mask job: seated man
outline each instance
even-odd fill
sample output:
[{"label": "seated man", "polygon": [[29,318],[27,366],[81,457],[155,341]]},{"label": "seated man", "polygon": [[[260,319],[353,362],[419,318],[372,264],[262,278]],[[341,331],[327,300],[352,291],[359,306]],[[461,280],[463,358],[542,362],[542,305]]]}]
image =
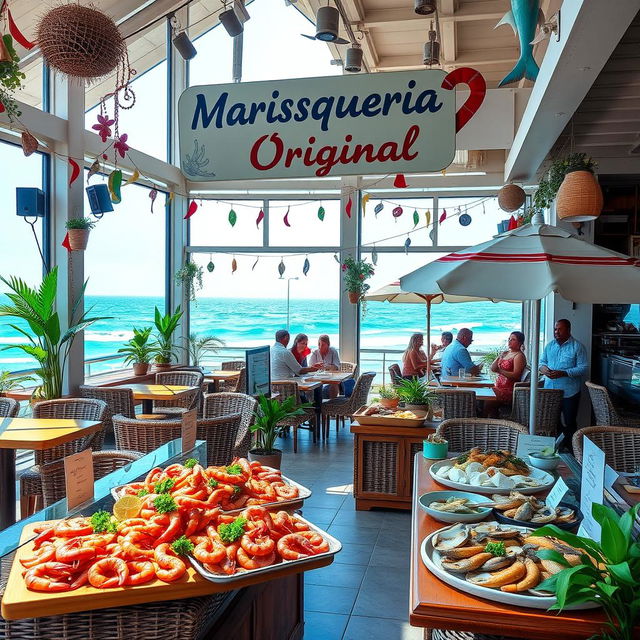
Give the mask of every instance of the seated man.
[{"label": "seated man", "polygon": [[478,375],[482,367],[474,364],[468,352],[468,348],[473,341],[473,332],[467,328],[463,328],[458,331],[456,339],[444,350],[441,361],[442,372],[442,376],[451,376],[458,377],[460,368],[472,375]]},{"label": "seated man", "polygon": [[[330,346],[330,337],[326,334],[321,334],[318,339],[318,348],[314,350],[310,357],[309,364],[313,366],[317,364],[323,369],[327,371],[339,371],[340,367],[340,361],[338,353],[335,348]],[[340,385],[336,384],[329,384],[323,386],[323,397],[333,398],[338,397]]]},{"label": "seated man", "polygon": [[440,360],[445,349],[452,343],[453,339],[453,334],[448,331],[444,331],[441,335],[441,340],[440,344],[431,344],[430,349],[430,356],[432,363]]},{"label": "seated man", "polygon": [[286,380],[296,376],[314,371],[320,368],[320,365],[305,367],[300,365],[291,351],[287,349],[290,338],[290,333],[286,330],[278,330],[275,335],[275,343],[270,352],[270,358],[271,380],[274,381]]}]

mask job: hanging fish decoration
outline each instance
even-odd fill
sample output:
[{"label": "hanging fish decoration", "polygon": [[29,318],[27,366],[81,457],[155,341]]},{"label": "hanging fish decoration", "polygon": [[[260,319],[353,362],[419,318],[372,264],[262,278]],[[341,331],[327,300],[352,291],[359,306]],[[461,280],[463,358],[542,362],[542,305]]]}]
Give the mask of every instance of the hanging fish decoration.
[{"label": "hanging fish decoration", "polygon": [[132,175],[126,180],[125,185],[128,185],[136,182],[140,177],[140,172],[136,169],[135,169]]},{"label": "hanging fish decoration", "polygon": [[287,207],[287,210],[283,219],[284,225],[287,227],[291,227],[291,225],[288,218],[289,217],[290,207]]},{"label": "hanging fish decoration", "polygon": [[228,221],[232,227],[234,227],[236,223],[237,219],[237,215],[233,208],[229,212],[228,217]]},{"label": "hanging fish decoration", "polygon": [[151,211],[152,215],[154,213],[153,209],[155,201],[157,197],[158,193],[157,189],[153,188],[154,189],[151,189],[149,193],[149,197],[151,201]]},{"label": "hanging fish decoration", "polygon": [[308,257],[306,257],[303,266],[302,272],[306,277],[310,269],[310,263]]},{"label": "hanging fish decoration", "polygon": [[258,228],[260,224],[263,220],[265,215],[263,210],[261,208],[256,219],[256,227]]},{"label": "hanging fish decoration", "polygon": [[122,171],[118,169],[114,169],[110,174],[108,180],[108,187],[111,195],[111,199],[112,203],[117,204],[121,202],[121,193],[122,175]]},{"label": "hanging fish decoration", "polygon": [[187,212],[184,217],[184,219],[188,219],[193,216],[196,212],[198,208],[198,205],[195,200],[192,200],[189,205],[188,208]]},{"label": "hanging fish decoration", "polygon": [[445,208],[439,219],[439,223],[441,224],[442,223],[446,220],[447,216],[447,213]]},{"label": "hanging fish decoration", "polygon": [[468,226],[471,222],[472,220],[471,216],[467,213],[463,213],[459,218],[459,221],[460,225],[464,227]]},{"label": "hanging fish decoration", "polygon": [[396,206],[392,211],[393,218],[397,220],[403,213],[403,208],[400,206]]},{"label": "hanging fish decoration", "polygon": [[382,202],[379,202],[374,208],[374,212],[376,216],[383,210],[384,206]]},{"label": "hanging fish decoration", "polygon": [[231,271],[232,275],[234,274],[237,269],[237,261],[235,257],[233,257],[231,265]]},{"label": "hanging fish decoration", "polygon": [[278,266],[278,270],[280,277],[282,277],[286,269],[285,265],[283,261],[283,258],[281,258],[281,260]]},{"label": "hanging fish decoration", "polygon": [[321,204],[317,212],[317,216],[320,221],[323,221],[325,217],[325,210],[323,206]]},{"label": "hanging fish decoration", "polygon": [[260,257],[261,256],[258,256],[255,261],[251,269],[253,271],[257,265],[259,261]]},{"label": "hanging fish decoration", "polygon": [[419,221],[419,215],[417,211],[417,210],[414,209],[414,211],[412,215],[414,228],[418,225]]},{"label": "hanging fish decoration", "polygon": [[408,235],[404,243],[405,254],[407,255],[408,253],[409,248],[411,244],[411,240],[409,236]]},{"label": "hanging fish decoration", "polygon": [[88,183],[90,178],[94,175],[100,172],[101,168],[100,162],[98,158],[96,158],[92,164],[88,172],[87,177],[87,185]]},{"label": "hanging fish decoration", "polygon": [[345,211],[349,219],[351,218],[352,210],[352,198],[350,195],[349,198],[345,208]]},{"label": "hanging fish decoration", "polygon": [[378,257],[378,253],[376,248],[375,245],[374,246],[371,256],[371,260],[373,265],[375,266],[377,265]]},{"label": "hanging fish decoration", "polygon": [[366,212],[366,207],[368,202],[370,198],[370,194],[366,193],[362,196],[362,201],[361,199],[362,205],[363,217],[365,216]]}]

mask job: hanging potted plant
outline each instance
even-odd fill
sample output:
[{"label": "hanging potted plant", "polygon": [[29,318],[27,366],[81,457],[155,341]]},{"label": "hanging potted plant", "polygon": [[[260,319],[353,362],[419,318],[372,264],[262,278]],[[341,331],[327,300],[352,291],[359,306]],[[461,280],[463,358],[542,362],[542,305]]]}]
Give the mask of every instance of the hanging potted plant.
[{"label": "hanging potted plant", "polygon": [[175,276],[176,282],[182,284],[188,294],[188,299],[192,301],[196,301],[196,291],[202,290],[203,286],[203,268],[188,260],[176,273]]},{"label": "hanging potted plant", "polygon": [[156,351],[155,361],[157,371],[165,370],[171,367],[171,362],[175,355],[176,346],[173,341],[173,335],[178,325],[183,314],[179,305],[173,314],[169,313],[163,316],[156,306],[155,311],[154,323],[157,332],[155,345]]},{"label": "hanging potted plant", "polygon": [[594,176],[595,162],[584,153],[570,154],[566,161],[565,176],[558,191],[556,201],[556,211],[559,219],[567,219],[573,222],[582,222],[594,220],[600,215],[603,204],[603,195],[599,184]]},{"label": "hanging potted plant", "polygon": [[65,224],[68,234],[69,244],[72,251],[78,251],[85,250],[87,247],[90,230],[94,228],[96,222],[91,219],[92,218],[85,217],[81,218],[73,218],[68,220]]},{"label": "hanging potted plant", "polygon": [[367,262],[366,259],[360,260],[355,260],[352,256],[347,256],[342,266],[346,290],[348,294],[349,300],[352,304],[356,304],[360,302],[370,287],[365,281],[374,275],[374,270],[373,265]]},{"label": "hanging potted plant", "polygon": [[152,357],[157,353],[157,348],[149,343],[152,328],[148,327],[141,330],[134,328],[133,330],[134,336],[117,352],[125,355],[124,364],[132,364],[134,375],[139,376],[146,375],[148,371]]},{"label": "hanging potted plant", "polygon": [[12,35],[6,34],[0,37],[0,105],[3,105],[9,119],[11,121],[20,116],[21,113],[13,96],[13,92],[21,88],[26,75],[20,71],[19,63],[20,59],[15,50]]}]

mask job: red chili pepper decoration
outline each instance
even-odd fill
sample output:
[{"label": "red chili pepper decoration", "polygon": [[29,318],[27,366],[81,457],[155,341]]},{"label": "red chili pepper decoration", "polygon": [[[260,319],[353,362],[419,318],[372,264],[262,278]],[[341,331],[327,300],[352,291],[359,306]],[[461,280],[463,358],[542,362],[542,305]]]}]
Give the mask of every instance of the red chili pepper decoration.
[{"label": "red chili pepper decoration", "polygon": [[349,198],[345,208],[345,212],[346,212],[348,218],[351,218],[352,206],[352,199],[350,195]]},{"label": "red chili pepper decoration", "polygon": [[265,215],[263,210],[261,208],[260,210],[256,220],[256,227],[258,228],[260,224],[263,220]]},{"label": "red chili pepper decoration", "polygon": [[9,31],[13,38],[21,45],[25,48],[29,50],[33,48],[35,44],[27,39],[17,26],[12,17],[11,11],[7,7],[7,15],[9,26]]},{"label": "red chili pepper decoration", "polygon": [[66,248],[69,253],[72,251],[69,239],[69,235],[68,232],[67,232],[63,241],[61,245]]},{"label": "red chili pepper decoration", "polygon": [[285,226],[290,227],[291,227],[291,224],[289,222],[288,215],[289,217],[290,206],[289,208],[288,206],[287,211],[283,219]]},{"label": "red chili pepper decoration", "polygon": [[192,216],[194,215],[198,208],[198,204],[193,199],[189,205],[186,215],[185,214],[184,219],[188,219]]},{"label": "red chili pepper decoration", "polygon": [[74,159],[70,158],[67,159],[69,163],[72,168],[71,176],[69,182],[69,187],[77,179],[80,173],[80,168],[78,164]]},{"label": "red chili pepper decoration", "polygon": [[439,223],[443,223],[446,219],[447,215],[446,209],[444,209],[439,219]]},{"label": "red chili pepper decoration", "polygon": [[395,188],[407,188],[407,183],[404,175],[400,173],[396,175],[395,179],[393,184]]}]

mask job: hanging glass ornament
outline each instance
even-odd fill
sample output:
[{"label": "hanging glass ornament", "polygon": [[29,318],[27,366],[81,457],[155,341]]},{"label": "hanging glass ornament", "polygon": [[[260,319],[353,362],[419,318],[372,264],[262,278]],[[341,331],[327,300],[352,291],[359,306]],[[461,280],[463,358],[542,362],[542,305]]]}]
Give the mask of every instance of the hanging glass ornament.
[{"label": "hanging glass ornament", "polygon": [[350,195],[345,208],[345,211],[349,219],[351,218],[352,210],[352,198]]},{"label": "hanging glass ornament", "polygon": [[414,228],[418,225],[419,221],[419,215],[417,211],[417,210],[414,209],[414,211],[412,215]]},{"label": "hanging glass ornament", "polygon": [[281,256],[281,260],[278,266],[278,270],[280,277],[282,277],[286,269],[285,265],[283,261],[283,259]]},{"label": "hanging glass ornament", "polygon": [[368,202],[370,198],[370,194],[366,193],[362,196],[362,201],[361,199],[362,204],[363,218],[366,214],[366,207]]},{"label": "hanging glass ornament", "polygon": [[310,269],[310,263],[308,257],[306,257],[303,266],[302,272],[306,277]]},{"label": "hanging glass ornament", "polygon": [[383,210],[384,206],[382,202],[379,202],[374,208],[374,212],[376,216]]},{"label": "hanging glass ornament", "polygon": [[447,218],[447,214],[446,209],[444,209],[442,214],[441,214],[439,219],[439,223],[443,223],[446,219]]},{"label": "hanging glass ornament", "polygon": [[429,237],[433,245],[435,245],[436,241],[436,231],[435,227],[433,228],[432,228],[429,234]]},{"label": "hanging glass ornament", "polygon": [[237,261],[235,257],[233,257],[231,265],[231,271],[232,275],[234,274],[237,269]]},{"label": "hanging glass ornament", "polygon": [[212,254],[210,254],[209,258],[210,258],[206,268],[207,268],[208,272],[211,273],[214,271],[215,267],[215,266],[212,260]]},{"label": "hanging glass ornament", "polygon": [[431,214],[430,210],[427,210],[425,213],[425,225],[428,227],[430,225],[431,221]]},{"label": "hanging glass ornament", "polygon": [[229,212],[228,217],[228,221],[232,227],[235,226],[237,219],[237,215],[236,213],[232,208]]},{"label": "hanging glass ornament", "polygon": [[317,212],[317,216],[320,221],[323,221],[325,217],[325,210],[323,206],[321,204]]},{"label": "hanging glass ornament", "polygon": [[155,201],[157,197],[158,193],[157,189],[153,188],[154,189],[151,189],[149,193],[149,197],[151,202],[150,210],[152,214],[154,213],[153,209]]},{"label": "hanging glass ornament", "polygon": [[188,208],[187,212],[184,217],[184,219],[188,219],[194,215],[198,208],[198,205],[195,200],[192,200],[189,205]]},{"label": "hanging glass ornament", "polygon": [[263,210],[261,208],[256,219],[256,227],[258,228],[260,224],[263,220],[265,215]]},{"label": "hanging glass ornament", "polygon": [[392,211],[393,218],[397,220],[403,213],[403,208],[400,206],[396,206]]},{"label": "hanging glass ornament", "polygon": [[406,254],[408,254],[408,251],[411,244],[411,240],[409,236],[408,235],[404,243],[405,253]]},{"label": "hanging glass ornament", "polygon": [[285,226],[287,227],[291,227],[291,225],[289,221],[289,217],[290,207],[287,207],[287,210],[284,216],[283,221]]},{"label": "hanging glass ornament", "polygon": [[459,221],[460,225],[464,227],[468,226],[471,222],[472,220],[471,216],[467,213],[463,213],[459,218]]},{"label": "hanging glass ornament", "polygon": [[373,265],[376,266],[378,261],[378,253],[376,248],[375,245],[374,246],[371,256],[371,260]]}]

